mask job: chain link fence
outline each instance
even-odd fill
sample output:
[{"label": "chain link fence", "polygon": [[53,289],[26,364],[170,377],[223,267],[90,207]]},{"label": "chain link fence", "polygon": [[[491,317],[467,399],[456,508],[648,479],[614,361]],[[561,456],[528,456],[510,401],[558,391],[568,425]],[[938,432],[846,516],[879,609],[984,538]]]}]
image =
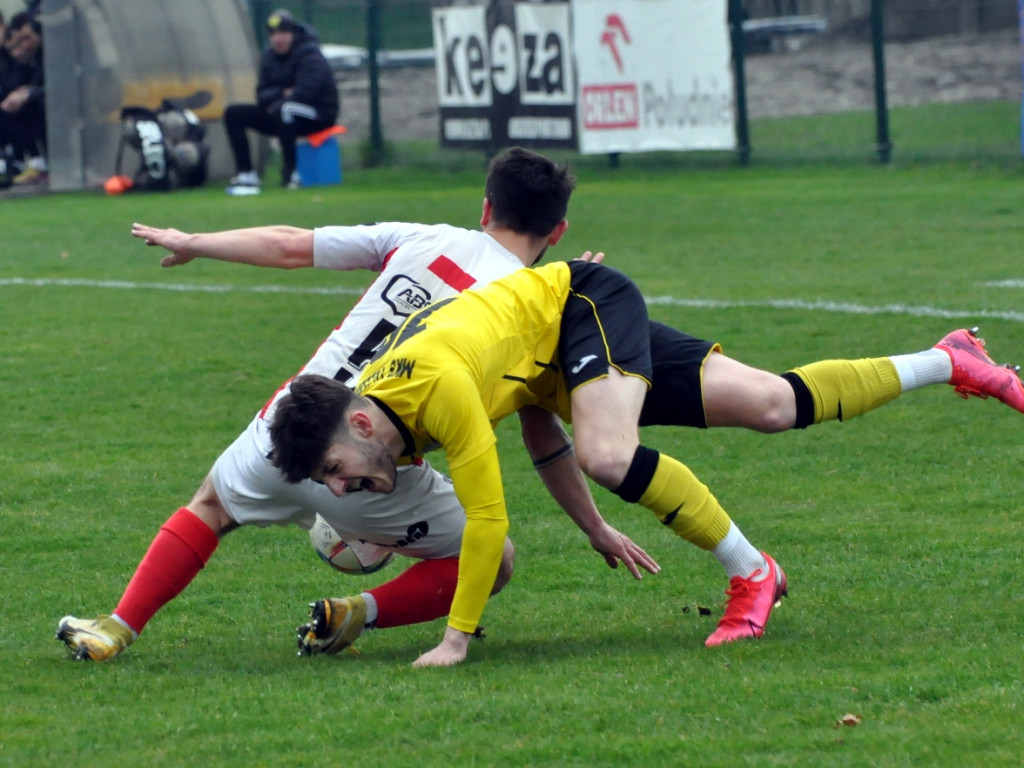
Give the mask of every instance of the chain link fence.
[{"label": "chain link fence", "polygon": [[744,0],[748,28],[769,30],[759,35],[747,34],[745,67],[753,158],[806,158],[877,157],[875,77],[871,32],[873,4],[883,8],[885,97],[893,158],[906,160],[954,158],[1016,160],[1021,156],[1021,49],[1014,0],[792,0]]},{"label": "chain link fence", "polygon": [[[968,159],[1014,161],[1021,159],[1022,57],[1015,0],[741,0],[744,17],[744,66],[752,162],[777,162],[851,159],[873,161],[879,156],[872,33],[872,8],[883,8],[885,96],[893,160]],[[342,121],[348,126],[347,148],[365,144],[371,135],[371,85],[365,54],[371,5],[380,16],[379,44],[383,52],[377,80],[381,129],[388,144],[405,142],[438,143],[437,89],[432,56],[431,8],[466,3],[420,0],[249,0],[258,40],[266,41],[262,22],[274,8],[283,7],[312,24],[330,49],[342,97]]]},{"label": "chain link fence", "polygon": [[367,43],[368,10],[374,4],[381,15],[383,39],[386,48],[390,50],[424,49],[432,47],[431,7],[453,4],[434,0],[335,0],[248,0],[261,45],[266,43],[266,31],[262,23],[274,9],[284,8],[314,26],[324,43],[365,47]]}]

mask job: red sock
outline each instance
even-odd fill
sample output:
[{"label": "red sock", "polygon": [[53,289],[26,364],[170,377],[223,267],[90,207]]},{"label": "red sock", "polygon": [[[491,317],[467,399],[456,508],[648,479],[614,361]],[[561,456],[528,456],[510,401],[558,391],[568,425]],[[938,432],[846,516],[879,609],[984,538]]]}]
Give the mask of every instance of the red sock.
[{"label": "red sock", "polygon": [[457,583],[459,561],[457,557],[419,561],[395,578],[369,591],[376,601],[378,609],[378,616],[374,626],[379,629],[431,621],[449,614]]},{"label": "red sock", "polygon": [[179,594],[194,578],[211,557],[219,542],[217,535],[201,520],[185,508],[181,508],[165,522],[141,561],[115,610],[115,614],[138,633],[159,609]]}]

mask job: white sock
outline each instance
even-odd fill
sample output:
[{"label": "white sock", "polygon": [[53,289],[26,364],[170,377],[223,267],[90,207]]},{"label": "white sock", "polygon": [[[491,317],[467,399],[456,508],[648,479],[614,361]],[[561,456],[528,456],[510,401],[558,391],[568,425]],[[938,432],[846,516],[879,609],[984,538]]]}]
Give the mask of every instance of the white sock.
[{"label": "white sock", "polygon": [[133,640],[137,640],[140,634],[134,630],[128,623],[115,613],[110,617],[123,626],[127,629],[132,633]]},{"label": "white sock", "polygon": [[378,617],[378,606],[373,595],[367,592],[363,592],[360,596],[363,598],[366,604],[367,614],[365,624],[365,628],[369,629],[373,627]]},{"label": "white sock", "polygon": [[755,581],[763,579],[768,573],[767,564],[763,556],[746,538],[734,523],[731,523],[729,530],[724,539],[712,550],[712,554],[719,560],[730,579],[736,576],[747,578],[760,568],[762,572]]},{"label": "white sock", "polygon": [[928,385],[942,383],[948,383],[952,376],[952,362],[950,356],[944,351],[940,349],[930,349],[914,354],[889,356],[895,366],[900,380],[902,391],[905,392]]}]

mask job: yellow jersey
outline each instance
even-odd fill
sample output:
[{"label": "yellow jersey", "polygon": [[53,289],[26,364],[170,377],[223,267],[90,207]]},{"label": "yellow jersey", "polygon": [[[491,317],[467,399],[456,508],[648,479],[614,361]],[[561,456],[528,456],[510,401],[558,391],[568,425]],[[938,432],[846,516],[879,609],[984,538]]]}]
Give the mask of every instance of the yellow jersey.
[{"label": "yellow jersey", "polygon": [[527,404],[539,404],[569,420],[568,397],[559,375],[558,356],[561,316],[571,288],[569,264],[560,262],[533,269],[520,270],[478,289],[467,290],[457,297],[439,302],[415,314],[387,339],[356,383],[356,393],[383,401],[411,432],[417,453],[438,445],[445,451],[455,491],[467,517],[460,554],[459,579],[448,623],[463,633],[476,629],[498,572],[508,521],[493,424]]}]

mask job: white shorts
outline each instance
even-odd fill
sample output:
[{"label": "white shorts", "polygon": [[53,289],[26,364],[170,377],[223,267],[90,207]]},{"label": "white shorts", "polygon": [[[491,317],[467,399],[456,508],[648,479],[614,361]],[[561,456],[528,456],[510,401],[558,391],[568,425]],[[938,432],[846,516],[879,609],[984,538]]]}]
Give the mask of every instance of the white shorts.
[{"label": "white shorts", "polygon": [[348,544],[359,550],[360,556],[372,557],[372,546],[412,558],[431,559],[459,556],[466,515],[456,497],[451,481],[428,465],[399,467],[395,489],[390,495],[358,491],[335,497],[326,486],[307,480],[294,484],[288,483],[266,457],[271,451],[269,425],[257,416],[249,426],[215,462],[210,477],[219,498],[230,517],[239,524],[260,526],[296,524],[309,531],[318,515],[331,525]]}]

